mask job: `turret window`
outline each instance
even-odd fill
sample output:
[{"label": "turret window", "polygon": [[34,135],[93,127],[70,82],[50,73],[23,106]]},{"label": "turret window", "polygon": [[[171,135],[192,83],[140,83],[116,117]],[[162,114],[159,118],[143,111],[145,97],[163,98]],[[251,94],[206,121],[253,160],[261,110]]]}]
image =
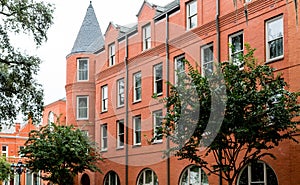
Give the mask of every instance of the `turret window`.
[{"label": "turret window", "polygon": [[80,81],[87,81],[88,79],[88,72],[89,74],[88,67],[88,59],[78,59],[77,62],[77,80]]}]

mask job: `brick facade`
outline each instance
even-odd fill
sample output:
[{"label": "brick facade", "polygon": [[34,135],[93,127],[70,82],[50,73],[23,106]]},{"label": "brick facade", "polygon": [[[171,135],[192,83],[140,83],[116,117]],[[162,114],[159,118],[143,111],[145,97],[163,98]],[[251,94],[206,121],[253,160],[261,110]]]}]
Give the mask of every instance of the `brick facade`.
[{"label": "brick facade", "polygon": [[[139,177],[145,169],[151,169],[156,175],[160,185],[169,184],[179,184],[182,173],[191,163],[186,160],[178,161],[175,157],[163,158],[163,151],[168,148],[166,140],[156,143],[149,143],[149,139],[153,137],[153,113],[158,110],[166,111],[162,104],[152,98],[155,89],[154,66],[162,63],[163,92],[160,97],[167,96],[167,86],[165,82],[170,81],[174,84],[175,74],[175,63],[177,56],[183,56],[202,71],[201,65],[201,48],[211,43],[213,47],[214,60],[218,61],[218,49],[220,53],[220,61],[229,60],[229,40],[235,33],[243,33],[243,43],[249,43],[252,47],[257,49],[255,55],[260,64],[270,65],[283,74],[285,79],[288,83],[290,91],[299,91],[298,77],[300,68],[299,63],[300,53],[298,29],[296,23],[294,6],[292,1],[274,0],[253,0],[245,4],[238,0],[236,11],[231,0],[220,0],[219,33],[216,28],[216,1],[205,1],[195,0],[197,7],[197,26],[191,29],[187,29],[187,7],[193,1],[181,0],[170,3],[163,7],[157,6],[145,1],[137,15],[137,25],[121,26],[110,23],[105,33],[104,43],[99,43],[100,49],[93,52],[87,51],[70,53],[67,58],[66,107],[66,123],[75,125],[89,132],[89,136],[103,149],[102,154],[106,161],[98,163],[104,174],[85,172],[89,177],[90,184],[102,185],[110,172],[116,173],[121,184],[137,184]],[[300,182],[299,172],[299,145],[290,141],[286,141],[272,151],[278,159],[274,160],[264,157],[263,161],[271,167],[275,173],[279,184],[288,184],[295,185]],[[283,55],[275,60],[268,62],[266,25],[268,21],[282,16],[283,24]],[[78,81],[78,60],[82,57],[88,59],[88,81]],[[88,118],[78,120],[78,100],[80,96],[88,97]],[[135,81],[134,76],[137,72],[141,74],[141,100],[135,101]],[[118,107],[118,87],[117,81],[124,78],[124,105]],[[124,121],[124,139],[126,144],[122,147],[118,146],[118,121]],[[141,133],[140,142],[136,143],[135,121],[136,115],[141,117]],[[149,49],[144,50],[145,27],[150,26],[151,45]],[[208,181],[210,185],[218,185],[218,177],[210,174]],[[114,54],[115,65],[109,65],[111,54]],[[81,181],[82,173],[78,178],[77,183],[89,184]],[[103,86],[107,86],[107,97],[103,91]],[[107,100],[107,110],[103,111],[103,105]],[[115,52],[111,53],[110,48],[113,44]],[[220,47],[218,48],[218,33],[220,37]],[[245,9],[248,16],[246,22]],[[103,124],[107,130],[103,131]],[[102,134],[107,131],[107,135]]]}]

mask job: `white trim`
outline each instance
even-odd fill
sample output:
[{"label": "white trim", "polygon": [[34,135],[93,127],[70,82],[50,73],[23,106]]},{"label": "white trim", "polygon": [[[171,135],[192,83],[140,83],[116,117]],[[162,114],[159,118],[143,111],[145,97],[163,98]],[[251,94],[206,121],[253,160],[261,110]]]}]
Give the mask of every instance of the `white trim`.
[{"label": "white trim", "polygon": [[[118,120],[117,123],[117,148],[124,148],[125,136],[124,138],[125,134],[124,132],[125,130],[124,120]],[[120,133],[120,124],[124,125],[123,126],[123,133]],[[123,144],[121,147],[120,137],[123,137]]]},{"label": "white trim", "polygon": [[143,51],[146,50],[150,49],[151,47],[151,24],[149,23],[142,27],[142,31],[143,47]]},{"label": "white trim", "polygon": [[[163,94],[163,67],[162,63],[160,63],[153,66],[153,84],[154,82],[153,87],[154,87],[153,90],[154,92],[152,93],[157,93],[155,94],[159,95]],[[157,74],[157,68],[161,68],[161,79],[157,80],[156,78]],[[160,83],[161,83],[162,91],[158,93],[157,90],[157,84]]]},{"label": "white trim", "polygon": [[[236,63],[235,64],[233,60],[232,55],[233,55],[237,54],[241,52],[244,53],[244,35],[243,31],[240,31],[236,33],[229,36],[229,46],[230,44],[229,51],[229,61],[233,62],[235,65]],[[232,50],[232,39],[235,37],[239,36],[242,35],[242,40],[241,47],[242,49],[237,51],[233,53]],[[242,70],[244,65],[240,65],[239,68],[241,70]]]},{"label": "white trim", "polygon": [[[124,106],[125,100],[125,85],[124,78],[120,78],[122,79],[117,80],[117,107],[121,107]],[[122,93],[120,92],[121,82],[123,83],[123,91]],[[120,101],[121,103],[121,97],[123,94],[123,102],[121,105]]]},{"label": "white trim", "polygon": [[[157,117],[160,117],[161,121],[162,121],[163,118],[162,117],[163,113],[162,110],[157,110],[152,113],[153,117],[153,136],[155,137],[156,135],[156,129],[157,131],[156,127],[158,126],[157,123],[158,120],[156,119],[160,119]],[[158,143],[162,142],[162,138],[160,139],[155,139],[154,142],[154,143]],[[163,123],[160,123],[160,124],[161,125]]]},{"label": "white trim", "polygon": [[[101,134],[100,139],[101,137],[101,151],[107,151],[108,147],[108,126],[105,122],[105,124],[103,124],[100,126]],[[106,147],[104,147],[104,141],[106,138]],[[106,133],[107,134],[104,134],[104,130]],[[104,128],[104,127],[106,127],[105,131]],[[104,136],[105,135],[107,136]]]},{"label": "white trim", "polygon": [[[208,64],[212,63],[213,65],[214,61],[214,52],[212,48],[212,60],[208,61],[205,63],[203,62],[205,62],[204,59],[204,50],[209,48],[212,47],[213,47],[213,43],[210,44],[206,45],[205,45],[201,47],[201,75],[204,76],[205,76],[204,64]],[[214,66],[213,69],[211,70],[214,70]]]},{"label": "white trim", "polygon": [[[141,121],[141,117],[140,115],[138,116],[133,117],[133,145],[141,145],[141,138],[142,130],[141,126],[142,127]],[[140,142],[137,142],[136,139],[136,132],[140,132],[140,139],[139,137]],[[139,120],[140,128],[138,131],[136,128],[137,120]]]},{"label": "white trim", "polygon": [[105,85],[101,87],[101,112],[105,112],[108,111],[108,87],[109,86]]},{"label": "white trim", "polygon": [[[141,101],[142,97],[142,76],[141,72],[138,72],[133,74],[133,79],[134,77],[133,81],[134,85],[133,83],[134,88],[133,91],[134,91],[133,96],[134,94],[133,100],[134,102],[138,102]],[[140,78],[140,86],[136,87],[136,79],[139,74]],[[140,93],[140,97],[138,100],[136,96],[137,96],[136,92],[139,88]]]},{"label": "white trim", "polygon": [[[180,55],[180,56],[175,57],[174,68],[174,84],[177,84],[178,82],[178,74],[185,72],[185,65],[183,61],[185,58],[185,56],[184,55]],[[183,63],[183,70],[179,71],[178,70],[178,63],[179,61]]]},{"label": "white trim", "polygon": [[[77,81],[80,82],[89,81],[89,59],[87,58],[78,58],[77,61]],[[79,67],[79,63],[82,61],[86,61],[87,63],[87,70],[86,68],[87,74],[87,79],[80,80],[79,77],[79,69],[80,71]]]},{"label": "white trim", "polygon": [[[89,118],[89,96],[77,96],[77,99],[76,106],[77,104],[76,109],[76,114],[77,112],[76,116],[77,120],[88,120]],[[87,103],[86,108],[87,113],[87,117],[79,117],[79,99],[81,98],[85,98]]]},{"label": "white trim", "polygon": [[116,54],[115,50],[116,52],[115,43],[112,43],[108,46],[109,50],[109,66],[112,66],[116,64],[116,57],[115,52]]},{"label": "white trim", "polygon": [[[191,1],[186,4],[186,29],[189,30],[194,28],[197,27],[198,23],[198,13],[197,0],[193,0],[195,1]],[[193,14],[191,14],[190,9],[191,6],[194,6],[195,4],[196,12]],[[196,19],[196,21],[194,26],[192,28],[191,22],[192,18],[193,18],[196,17],[195,21]]]},{"label": "white trim", "polygon": [[[266,62],[270,62],[281,59],[284,57],[284,22],[283,15],[280,15],[265,22],[265,30],[266,36],[265,34],[266,54]],[[268,40],[269,42],[268,38],[269,34],[268,33],[268,24],[279,20],[281,19],[282,21],[282,26],[281,24],[282,28],[281,26],[282,32],[282,55],[274,57],[275,58],[270,59],[270,50]],[[277,37],[276,39],[272,39],[274,40],[278,39]]]}]

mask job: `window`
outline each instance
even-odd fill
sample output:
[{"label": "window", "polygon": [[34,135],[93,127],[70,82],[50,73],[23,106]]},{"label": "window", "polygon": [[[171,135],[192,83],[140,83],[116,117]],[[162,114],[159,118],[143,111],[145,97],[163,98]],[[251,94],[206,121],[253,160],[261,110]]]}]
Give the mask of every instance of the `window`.
[{"label": "window", "polygon": [[2,156],[7,157],[8,157],[8,146],[4,145],[2,145]]},{"label": "window", "polygon": [[48,115],[48,125],[50,125],[50,123],[54,123],[55,116],[53,112],[51,110]]},{"label": "window", "polygon": [[114,44],[110,44],[109,47],[109,66],[111,66],[115,65],[115,44],[113,43]]},{"label": "window", "polygon": [[257,161],[259,162],[252,163],[246,166],[242,171],[239,176],[238,181],[238,185],[247,185],[251,184],[264,185],[278,185],[278,183],[276,175],[270,166],[269,166],[265,163],[261,161]]},{"label": "window", "polygon": [[151,27],[150,27],[151,25],[149,24],[147,25],[142,28],[143,34],[143,50],[147,50],[147,49],[151,48]]},{"label": "window", "polygon": [[229,37],[229,45],[230,43],[229,52],[229,56],[231,61],[241,69],[242,69],[244,64],[241,58],[242,54],[243,56],[244,45],[243,36],[243,32],[239,32],[230,36]]},{"label": "window", "polygon": [[33,172],[29,170],[27,170],[26,173],[26,185],[40,185],[40,183],[41,179],[39,178],[40,174],[40,171],[39,173]]},{"label": "window", "polygon": [[175,84],[179,83],[178,82],[178,77],[183,76],[181,75],[185,74],[185,67],[184,60],[184,56],[182,55],[183,56],[179,56],[175,58],[175,75],[174,73],[175,79]]},{"label": "window", "polygon": [[133,118],[133,122],[134,134],[134,145],[140,145],[141,143],[141,116],[137,116]]},{"label": "window", "polygon": [[161,95],[163,91],[163,77],[162,79],[163,73],[163,68],[162,64],[157,64],[159,65],[155,65],[154,68],[154,93],[158,94],[156,95]]},{"label": "window", "polygon": [[117,100],[117,106],[119,107],[124,105],[124,79],[121,79],[117,81],[117,97],[118,95]]},{"label": "window", "polygon": [[104,180],[104,185],[120,185],[120,181],[118,176],[114,171],[110,171],[105,177]]},{"label": "window", "polygon": [[270,61],[276,60],[282,58],[283,58],[283,52],[284,48],[283,43],[283,18],[284,17],[280,16],[266,22],[266,51],[267,56],[266,58],[267,62]]},{"label": "window", "polygon": [[195,184],[208,185],[208,178],[204,171],[199,167],[195,165],[191,165],[185,169],[181,175],[180,181],[180,185],[186,185]]},{"label": "window", "polygon": [[143,170],[140,174],[138,178],[137,185],[156,185],[160,184],[158,182],[157,174],[156,176],[155,172],[150,169],[147,169]]},{"label": "window", "polygon": [[141,72],[137,72],[139,73],[135,73],[134,76],[134,102],[140,101],[141,99]]},{"label": "window", "polygon": [[80,81],[87,81],[88,79],[88,59],[78,59],[77,62],[77,80]]},{"label": "window", "polygon": [[161,136],[162,132],[161,133],[160,128],[162,125],[162,121],[163,119],[162,114],[162,110],[158,110],[158,111],[153,112],[153,123],[154,137],[157,136],[156,140],[153,142],[158,142],[162,141],[162,134]]},{"label": "window", "polygon": [[197,26],[197,1],[195,0],[190,2],[186,5],[187,19],[187,29],[191,29]]},{"label": "window", "polygon": [[18,150],[19,156],[19,157],[23,157],[24,155],[21,154],[20,151],[24,149],[24,146],[19,146],[19,151]]},{"label": "window", "polygon": [[117,148],[123,148],[124,146],[124,122],[123,120],[119,120],[118,122],[117,120],[117,138],[118,136],[117,141]]},{"label": "window", "polygon": [[202,62],[201,61],[202,67],[202,75],[205,76],[211,75],[213,72],[213,44],[208,44],[210,45],[203,46],[201,49],[201,60]]},{"label": "window", "polygon": [[107,128],[107,124],[103,124],[101,127],[101,149],[102,151],[106,151],[108,146],[108,139]]},{"label": "window", "polygon": [[108,89],[107,85],[103,86],[101,88],[102,97],[101,100],[101,111],[104,112],[108,110]]},{"label": "window", "polygon": [[78,96],[77,99],[77,119],[79,120],[88,119],[88,96]]}]

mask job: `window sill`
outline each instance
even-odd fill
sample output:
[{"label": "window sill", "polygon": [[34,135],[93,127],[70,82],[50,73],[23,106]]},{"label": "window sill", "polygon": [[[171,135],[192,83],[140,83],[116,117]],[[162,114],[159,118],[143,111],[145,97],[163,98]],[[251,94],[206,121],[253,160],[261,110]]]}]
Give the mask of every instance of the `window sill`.
[{"label": "window sill", "polygon": [[101,111],[100,114],[102,114],[108,112],[108,110],[104,111]]},{"label": "window sill", "polygon": [[141,98],[140,100],[136,100],[132,103],[135,104],[141,102]]},{"label": "window sill", "polygon": [[89,119],[87,118],[78,118],[75,120],[80,121],[84,121]]},{"label": "window sill", "polygon": [[138,148],[142,146],[140,142],[139,144],[135,144],[131,147],[134,148]]},{"label": "window sill", "polygon": [[153,145],[158,144],[162,144],[163,142],[163,140],[156,140],[152,142]]},{"label": "window sill", "polygon": [[282,56],[276,57],[272,59],[268,59],[265,63],[266,64],[268,64],[279,61],[279,60],[283,60],[284,58],[283,54]]},{"label": "window sill", "polygon": [[108,149],[101,149],[101,151],[99,152],[103,153],[108,152]]},{"label": "window sill", "polygon": [[124,103],[123,105],[119,105],[118,104],[117,109],[123,108],[124,107]]},{"label": "window sill", "polygon": [[125,149],[124,148],[124,146],[121,146],[116,148],[117,151]]}]

